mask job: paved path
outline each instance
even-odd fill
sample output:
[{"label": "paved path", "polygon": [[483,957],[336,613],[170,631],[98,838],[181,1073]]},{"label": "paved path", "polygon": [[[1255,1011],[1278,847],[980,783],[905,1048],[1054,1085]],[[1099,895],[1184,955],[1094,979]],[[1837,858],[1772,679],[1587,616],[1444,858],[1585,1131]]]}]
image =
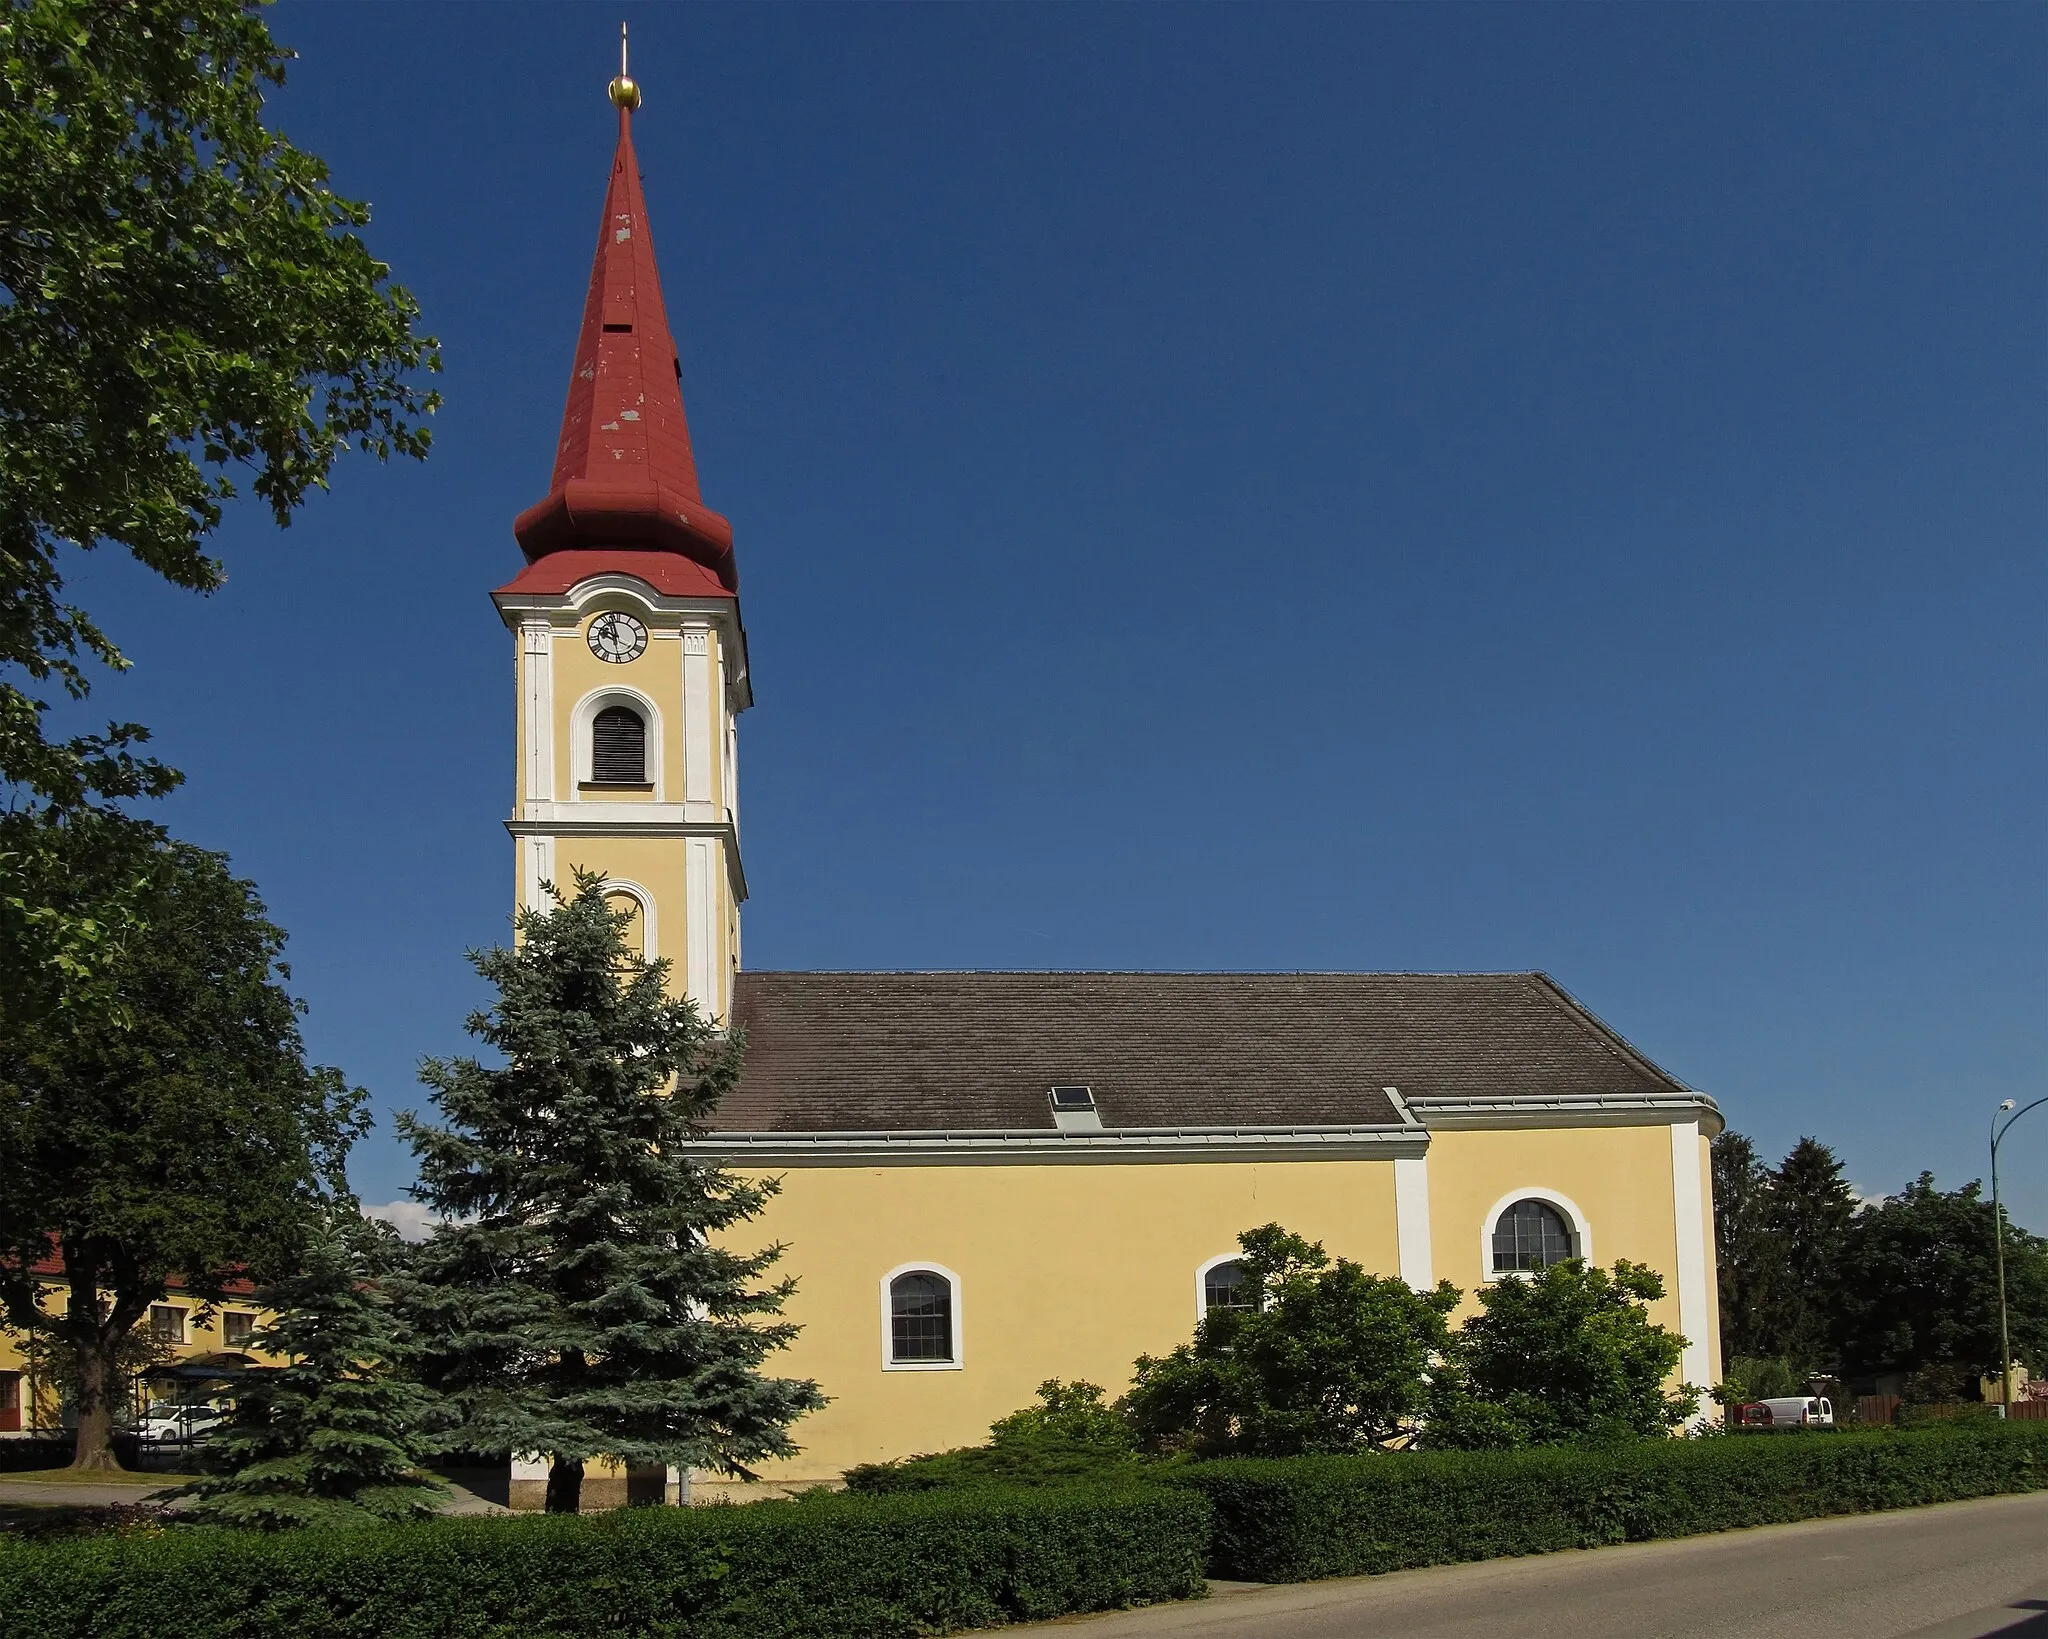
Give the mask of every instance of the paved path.
[{"label": "paved path", "polygon": [[[0,1511],[24,1508],[90,1508],[147,1503],[160,1499],[164,1490],[185,1484],[192,1476],[185,1474],[136,1475],[133,1479],[98,1482],[63,1479],[11,1479],[0,1472]],[[449,1483],[449,1499],[439,1512],[456,1515],[502,1514],[509,1511],[501,1505],[487,1500],[459,1484]]]},{"label": "paved path", "polygon": [[184,1483],[188,1476],[173,1474],[138,1476],[132,1479],[97,1482],[86,1480],[19,1480],[0,1475],[0,1506],[93,1507],[142,1503],[164,1488]]},{"label": "paved path", "polygon": [[1090,1639],[1185,1635],[1213,1639],[1622,1639],[1977,1639],[2048,1639],[2048,1492],[1655,1543],[1226,1593],[1206,1601],[1036,1625],[1032,1632],[1063,1628]]}]

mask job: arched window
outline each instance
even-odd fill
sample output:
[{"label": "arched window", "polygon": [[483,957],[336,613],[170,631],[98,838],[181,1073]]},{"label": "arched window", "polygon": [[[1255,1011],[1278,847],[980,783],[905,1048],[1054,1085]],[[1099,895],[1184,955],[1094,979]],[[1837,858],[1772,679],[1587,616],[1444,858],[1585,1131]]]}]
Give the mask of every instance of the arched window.
[{"label": "arched window", "polygon": [[615,915],[622,914],[630,918],[622,930],[624,944],[631,953],[644,959],[646,955],[646,931],[641,903],[636,895],[624,892],[612,892],[605,895],[605,907]]},{"label": "arched window", "polygon": [[647,783],[646,760],[646,726],[641,716],[629,707],[614,705],[599,711],[591,722],[592,783],[599,785],[641,785]]},{"label": "arched window", "polygon": [[1241,1260],[1226,1260],[1209,1266],[1203,1273],[1203,1309],[1205,1314],[1219,1310],[1251,1310],[1257,1308],[1257,1291],[1249,1270]]},{"label": "arched window", "polygon": [[930,1270],[915,1270],[895,1276],[889,1283],[890,1335],[890,1359],[892,1363],[951,1363],[955,1358],[954,1333],[954,1305],[952,1283],[944,1276]]},{"label": "arched window", "polygon": [[1493,1226],[1491,1267],[1494,1274],[1538,1270],[1578,1254],[1577,1239],[1560,1210],[1547,1202],[1530,1197],[1513,1202],[1500,1213]]}]

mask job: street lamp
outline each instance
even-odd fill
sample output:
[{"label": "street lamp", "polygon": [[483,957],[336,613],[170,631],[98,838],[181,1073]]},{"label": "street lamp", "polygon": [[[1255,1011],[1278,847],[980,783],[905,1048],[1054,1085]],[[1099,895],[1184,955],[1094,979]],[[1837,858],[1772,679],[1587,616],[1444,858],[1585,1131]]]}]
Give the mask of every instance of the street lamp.
[{"label": "street lamp", "polygon": [[2047,1096],[2016,1109],[2014,1099],[2002,1100],[1992,1119],[1990,1142],[1995,1255],[2000,1316],[2001,1348],[2000,1398],[1996,1414],[2001,1418],[2008,1416],[2011,1358],[2003,1249],[2003,1220],[1998,1181],[1998,1154],[2000,1143],[2014,1122],[2034,1108],[2048,1102]]}]

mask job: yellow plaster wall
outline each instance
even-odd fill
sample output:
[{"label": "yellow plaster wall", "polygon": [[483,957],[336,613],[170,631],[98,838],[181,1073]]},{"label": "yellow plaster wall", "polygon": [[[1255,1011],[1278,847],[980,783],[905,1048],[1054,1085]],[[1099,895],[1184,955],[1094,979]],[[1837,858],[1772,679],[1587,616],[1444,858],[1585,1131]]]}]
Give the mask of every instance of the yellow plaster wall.
[{"label": "yellow plaster wall", "polygon": [[[629,598],[602,598],[584,612],[571,634],[558,632],[554,640],[552,660],[555,709],[555,765],[559,799],[569,801],[583,772],[573,765],[573,723],[578,702],[600,689],[629,688],[649,697],[659,710],[662,790],[657,794],[669,801],[682,800],[684,765],[682,646],[673,626],[665,627]],[[648,647],[634,660],[619,665],[599,660],[588,648],[587,633],[592,619],[612,608],[629,612],[650,626]],[[601,800],[632,800],[624,793],[607,793]]]},{"label": "yellow plaster wall", "polygon": [[[781,1483],[833,1479],[849,1465],[981,1442],[994,1419],[1031,1401],[1038,1383],[1049,1377],[1094,1381],[1114,1396],[1127,1387],[1134,1358],[1190,1340],[1196,1319],[1195,1271],[1208,1259],[1235,1251],[1238,1232],[1275,1220],[1380,1273],[1398,1271],[1392,1163],[1361,1161],[1268,1163],[1024,1164],[790,1169],[765,1218],[748,1227],[747,1245],[775,1238],[790,1244],[780,1267],[801,1282],[786,1313],[805,1328],[796,1343],[765,1368],[776,1374],[816,1378],[835,1403],[795,1427],[802,1456],[764,1469],[764,1478]],[[926,1261],[949,1268],[961,1280],[962,1370],[884,1371],[881,1278],[903,1264]]]},{"label": "yellow plaster wall", "polygon": [[[551,792],[527,793],[525,759],[518,760],[517,800],[600,801],[609,804],[681,804],[688,798],[690,775],[685,749],[694,739],[702,765],[696,772],[713,812],[693,809],[693,817],[708,819],[732,810],[736,802],[725,754],[732,706],[722,631],[699,615],[659,614],[625,594],[606,594],[578,613],[573,624],[554,627],[549,656],[554,779]],[[578,865],[633,880],[653,895],[658,953],[672,961],[672,988],[681,993],[689,984],[689,875],[690,839],[676,836],[633,837],[631,816],[618,816],[619,836],[557,836],[551,874],[559,887],[569,884]],[[574,727],[580,703],[594,693],[622,687],[648,697],[658,718],[659,778],[651,791],[579,792]],[[712,903],[700,920],[709,940],[710,1008],[721,1017],[730,1007],[731,977],[738,964],[737,909],[725,844],[713,836]],[[629,612],[649,626],[649,644],[640,657],[622,665],[607,664],[590,652],[586,638],[591,621],[613,609]],[[686,700],[686,671],[702,663],[709,688],[695,703]],[[526,677],[515,668],[519,686],[517,716],[523,745],[528,707]],[[684,626],[706,637],[703,661],[684,652]],[[515,848],[515,903],[528,889],[525,863]],[[523,642],[515,632],[515,653],[525,667]],[[704,721],[686,723],[685,710],[697,711]]]},{"label": "yellow plaster wall", "polygon": [[1435,1132],[1431,1140],[1428,1163],[1433,1267],[1437,1279],[1450,1279],[1469,1295],[1460,1316],[1478,1309],[1471,1295],[1489,1275],[1481,1250],[1490,1234],[1489,1212],[1509,1193],[1544,1188],[1567,1197],[1585,1216],[1594,1261],[1606,1266],[1622,1258],[1650,1265],[1664,1276],[1668,1293],[1650,1307],[1656,1321],[1678,1331],[1677,1254],[1669,1126],[1587,1127]]},{"label": "yellow plaster wall", "polygon": [[[653,896],[655,908],[655,954],[671,962],[669,990],[674,994],[684,993],[688,976],[687,840],[676,837],[614,835],[561,837],[556,842],[556,867],[559,884],[566,890],[578,866],[642,885]],[[713,890],[720,900],[709,922],[716,948],[712,955],[713,1009],[722,1012],[728,1001],[734,963],[730,947],[734,910],[723,844],[714,840]]]},{"label": "yellow plaster wall", "polygon": [[[278,1357],[240,1345],[229,1345],[223,1337],[226,1311],[255,1315],[259,1325],[272,1318],[245,1297],[231,1298],[213,1307],[209,1316],[200,1300],[180,1291],[173,1291],[163,1302],[186,1311],[185,1342],[169,1346],[164,1360],[174,1364],[207,1355],[226,1353],[243,1354],[260,1363],[275,1363]],[[37,1381],[32,1404],[26,1377],[29,1367],[21,1333],[0,1328],[0,1372],[24,1374],[22,1389],[23,1433],[56,1429],[61,1412],[56,1391],[47,1381]],[[67,1285],[53,1284],[45,1289],[42,1306],[54,1317],[68,1313],[70,1295]],[[149,1324],[146,1316],[139,1329],[146,1332]]]}]

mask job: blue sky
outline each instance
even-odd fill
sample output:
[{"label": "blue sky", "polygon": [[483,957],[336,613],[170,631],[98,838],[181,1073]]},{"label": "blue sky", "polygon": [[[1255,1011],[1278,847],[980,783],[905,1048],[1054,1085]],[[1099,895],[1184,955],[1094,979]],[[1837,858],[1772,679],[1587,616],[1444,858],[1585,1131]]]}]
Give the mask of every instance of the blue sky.
[{"label": "blue sky", "polygon": [[[1978,1175],[1990,1107],[2044,1087],[2043,406],[2048,10],[2016,6],[634,6],[637,136],[707,501],[734,520],[759,704],[741,723],[750,967],[1544,968],[1776,1154],[1809,1131],[1838,1146],[1864,1189]],[[376,211],[371,243],[419,296],[449,361],[433,458],[399,471],[354,458],[285,535],[243,512],[220,535],[229,584],[202,602],[97,560],[74,583],[138,662],[95,708],[145,718],[191,782],[163,811],[180,833],[230,852],[288,928],[312,1046],[394,1109],[418,1105],[417,1057],[456,1050],[478,992],[461,952],[508,934],[512,647],[487,598],[519,565],[510,519],[545,491],[610,147],[614,6],[286,4],[272,25],[301,55],[276,117]],[[2006,1150],[2017,1213],[2048,1230],[2048,1117]],[[389,1200],[411,1176],[386,1122],[356,1158],[365,1198]]]}]

